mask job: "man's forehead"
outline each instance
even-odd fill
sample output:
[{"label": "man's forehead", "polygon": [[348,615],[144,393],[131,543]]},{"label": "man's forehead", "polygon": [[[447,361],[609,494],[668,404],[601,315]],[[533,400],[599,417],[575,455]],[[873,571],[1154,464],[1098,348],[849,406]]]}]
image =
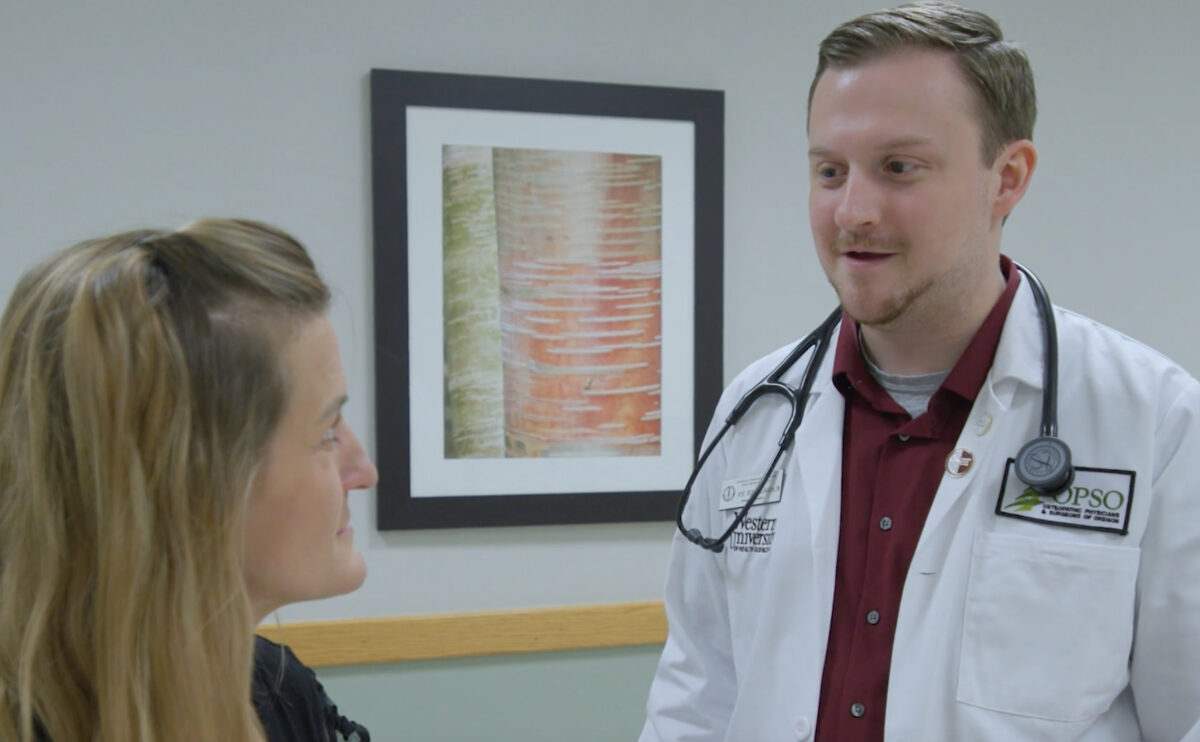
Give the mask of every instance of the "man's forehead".
[{"label": "man's forehead", "polygon": [[905,44],[894,47],[876,50],[850,61],[829,63],[813,78],[808,104],[810,112],[819,87],[827,87],[829,78],[836,78],[842,81],[851,80],[863,71],[876,68],[890,68],[915,64],[932,69],[941,68],[957,72],[958,79],[969,89],[971,84],[967,74],[954,53],[947,49],[935,46],[919,44]]},{"label": "man's forehead", "polygon": [[823,144],[813,138],[829,125],[841,130],[870,123],[876,128],[893,122],[897,128],[880,135],[889,140],[928,138],[929,133],[912,123],[931,123],[944,112],[956,110],[978,124],[977,97],[951,54],[938,50],[911,48],[875,57],[861,64],[830,67],[818,79],[809,108],[807,129],[814,148]]}]

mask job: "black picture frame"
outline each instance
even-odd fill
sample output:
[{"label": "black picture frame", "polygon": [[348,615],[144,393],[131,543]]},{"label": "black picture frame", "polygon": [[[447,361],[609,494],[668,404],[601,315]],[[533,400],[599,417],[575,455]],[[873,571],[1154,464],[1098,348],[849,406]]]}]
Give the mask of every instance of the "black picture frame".
[{"label": "black picture frame", "polygon": [[682,471],[674,484],[627,491],[610,491],[575,482],[569,492],[469,494],[454,492],[413,494],[413,444],[443,433],[439,430],[413,430],[412,351],[409,320],[431,310],[410,308],[410,280],[425,278],[410,273],[410,258],[418,246],[410,245],[410,213],[415,195],[410,186],[409,117],[414,108],[449,111],[517,112],[574,117],[598,117],[586,121],[603,127],[610,121],[683,122],[692,130],[691,279],[691,399],[687,447],[690,467],[722,388],[724,95],[722,91],[377,69],[370,72],[370,104],[374,258],[374,290],[377,462],[382,475],[377,490],[378,529],[384,530],[671,520],[688,471]]}]

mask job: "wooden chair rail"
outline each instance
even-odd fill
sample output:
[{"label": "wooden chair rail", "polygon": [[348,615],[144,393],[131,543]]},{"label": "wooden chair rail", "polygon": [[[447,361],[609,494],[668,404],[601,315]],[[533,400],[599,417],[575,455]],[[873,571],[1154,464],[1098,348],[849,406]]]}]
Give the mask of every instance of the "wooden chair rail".
[{"label": "wooden chair rail", "polygon": [[257,632],[269,639],[290,645],[304,664],[317,667],[482,656],[502,654],[660,644],[665,641],[667,628],[662,602],[645,602],[555,607],[522,610],[440,614],[260,625]]}]

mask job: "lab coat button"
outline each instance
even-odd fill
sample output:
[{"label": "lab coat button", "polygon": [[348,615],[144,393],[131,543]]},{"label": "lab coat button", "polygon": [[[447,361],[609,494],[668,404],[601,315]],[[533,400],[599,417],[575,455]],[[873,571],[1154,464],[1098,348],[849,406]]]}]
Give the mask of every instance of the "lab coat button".
[{"label": "lab coat button", "polygon": [[879,623],[880,619],[880,614],[877,610],[872,610],[867,613],[866,617],[866,621],[871,625],[875,625]]},{"label": "lab coat button", "polygon": [[856,718],[860,718],[864,716],[866,710],[864,705],[860,703],[855,703],[851,705],[850,710],[851,715]]},{"label": "lab coat button", "polygon": [[811,735],[811,723],[807,717],[800,717],[795,726],[795,733],[798,740],[805,740]]},{"label": "lab coat button", "polygon": [[893,523],[892,518],[884,516],[879,522],[880,529],[886,531],[891,530]]}]

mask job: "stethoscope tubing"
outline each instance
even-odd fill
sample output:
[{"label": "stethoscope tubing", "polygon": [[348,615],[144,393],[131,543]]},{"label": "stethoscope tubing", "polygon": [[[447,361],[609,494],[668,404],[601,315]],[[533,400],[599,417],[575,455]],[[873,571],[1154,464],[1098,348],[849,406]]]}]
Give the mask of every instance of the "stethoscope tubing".
[{"label": "stethoscope tubing", "polygon": [[1039,278],[1029,269],[1017,261],[1012,261],[1013,265],[1029,280],[1039,315],[1043,338],[1043,389],[1040,434],[1045,437],[1057,437],[1058,365],[1058,348],[1056,323],[1048,293]]},{"label": "stethoscope tubing", "polygon": [[[816,375],[832,341],[833,334],[841,320],[842,311],[840,305],[816,328],[796,345],[780,363],[761,381],[744,394],[726,418],[722,427],[701,453],[680,497],[676,517],[677,529],[691,542],[715,553],[721,553],[725,543],[742,522],[759,497],[784,453],[791,445],[802,420]],[[683,514],[695,481],[708,458],[725,435],[744,415],[757,399],[768,394],[777,394],[784,397],[792,407],[789,421],[778,443],[778,449],[765,473],[730,524],[718,538],[706,537],[697,528],[687,529],[683,522]],[[1057,439],[1057,402],[1058,358],[1057,334],[1052,305],[1045,287],[1033,272],[1014,260],[1012,264],[1029,280],[1039,315],[1043,342],[1043,388],[1040,430],[1042,438]],[[781,380],[783,375],[811,349],[810,355],[797,390]],[[1064,443],[1059,443],[1064,449],[1069,463],[1069,451]]]},{"label": "stethoscope tubing", "polygon": [[[723,545],[742,522],[758,498],[780,459],[790,446],[802,421],[809,396],[819,368],[831,343],[833,332],[840,322],[842,313],[839,305],[812,333],[805,338],[760,382],[743,395],[725,420],[721,429],[703,451],[681,495],[677,509],[676,521],[679,531],[693,543],[718,553],[723,549]],[[733,520],[719,538],[705,537],[696,529],[685,529],[682,519],[694,483],[705,462],[724,436],[742,417],[759,397],[772,393],[783,396],[791,406],[789,422],[779,440],[776,453],[766,472]],[[782,381],[782,376],[810,349],[812,350],[797,390]]]}]

